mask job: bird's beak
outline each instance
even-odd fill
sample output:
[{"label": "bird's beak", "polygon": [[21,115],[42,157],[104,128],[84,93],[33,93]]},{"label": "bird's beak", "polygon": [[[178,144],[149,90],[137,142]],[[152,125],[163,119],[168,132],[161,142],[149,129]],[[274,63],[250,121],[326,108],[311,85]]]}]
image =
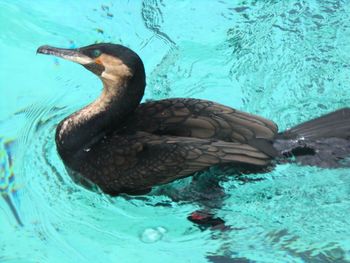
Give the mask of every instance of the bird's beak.
[{"label": "bird's beak", "polygon": [[81,53],[79,49],[71,49],[57,48],[46,45],[42,46],[41,46],[37,49],[37,53],[43,54],[52,55],[63,58],[64,59],[78,63],[82,65],[86,65],[94,62],[95,61],[91,58]]}]

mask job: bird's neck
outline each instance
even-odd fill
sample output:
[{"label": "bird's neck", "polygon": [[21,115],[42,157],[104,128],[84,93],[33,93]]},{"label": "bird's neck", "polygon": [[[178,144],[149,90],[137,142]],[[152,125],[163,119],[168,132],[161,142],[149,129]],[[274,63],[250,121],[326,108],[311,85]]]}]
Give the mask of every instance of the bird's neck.
[{"label": "bird's neck", "polygon": [[116,82],[103,80],[104,88],[101,96],[92,103],[69,116],[60,122],[56,130],[56,144],[60,155],[64,159],[73,157],[78,152],[88,148],[108,132],[117,129],[125,120],[137,107],[141,100],[143,95],[145,86],[144,81],[136,81]]}]

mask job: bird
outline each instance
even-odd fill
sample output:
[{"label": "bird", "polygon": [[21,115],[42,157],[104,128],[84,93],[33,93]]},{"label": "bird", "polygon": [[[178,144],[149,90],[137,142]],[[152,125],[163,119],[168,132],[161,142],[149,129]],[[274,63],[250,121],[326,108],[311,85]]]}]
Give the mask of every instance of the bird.
[{"label": "bird", "polygon": [[307,165],[317,165],[323,167],[339,167],[350,151],[350,108],[343,108],[303,123],[281,132],[273,121],[208,100],[192,98],[170,98],[145,102],[141,103],[146,85],[145,69],[142,60],[133,50],[120,44],[106,43],[99,43],[77,48],[67,49],[45,45],[38,48],[37,53],[56,56],[80,64],[99,78],[104,86],[101,94],[96,100],[65,118],[57,125],[55,139],[58,154],[75,182],[87,187],[97,186],[101,191],[112,196],[121,194],[140,195],[149,193],[153,187],[169,183],[207,169],[215,165],[247,166],[259,169],[270,166],[277,160],[287,159],[295,155],[301,163]]}]

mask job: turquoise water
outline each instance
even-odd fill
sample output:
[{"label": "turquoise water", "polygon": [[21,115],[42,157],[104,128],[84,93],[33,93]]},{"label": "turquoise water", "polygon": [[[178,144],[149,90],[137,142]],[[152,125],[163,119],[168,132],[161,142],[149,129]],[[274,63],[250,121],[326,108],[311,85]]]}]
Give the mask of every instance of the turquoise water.
[{"label": "turquoise water", "polygon": [[[149,195],[138,197],[119,196],[114,198],[88,191],[74,184],[67,174],[56,152],[53,140],[55,127],[62,118],[93,100],[102,89],[97,78],[80,66],[51,57],[35,55],[36,47],[46,44],[62,47],[76,47],[102,41],[120,43],[134,49],[144,61],[148,78],[145,99],[157,99],[169,97],[195,97],[209,99],[274,120],[282,130],[300,122],[350,104],[350,2],[337,0],[301,1],[184,1],[151,0],[139,1],[72,1],[65,4],[58,0],[46,1],[0,0],[0,86],[1,92],[0,117],[0,262],[143,262],[207,262],[221,256],[232,260],[216,262],[350,262],[350,169],[324,169],[285,164],[268,173],[243,177],[260,180],[245,183],[233,176],[234,172],[214,169],[197,176],[197,182],[217,178],[219,192],[201,196],[189,178],[156,189]],[[199,209],[208,209],[227,222],[228,230],[201,230],[185,218],[192,212]]]}]

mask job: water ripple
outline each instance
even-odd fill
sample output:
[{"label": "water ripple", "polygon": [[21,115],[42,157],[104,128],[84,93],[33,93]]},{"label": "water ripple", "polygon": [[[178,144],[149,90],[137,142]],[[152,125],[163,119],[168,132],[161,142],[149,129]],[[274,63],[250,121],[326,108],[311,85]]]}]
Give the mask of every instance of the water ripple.
[{"label": "water ripple", "polygon": [[165,4],[161,1],[157,0],[146,0],[142,2],[142,8],[141,13],[145,26],[150,30],[158,37],[164,41],[170,46],[175,46],[176,44],[166,33],[161,30],[161,25],[164,21],[164,20],[161,8]]},{"label": "water ripple", "polygon": [[[54,72],[21,51],[33,50],[42,42],[55,42],[72,47],[97,41],[116,42],[127,45],[138,51],[144,60],[148,76],[147,96],[151,99],[187,96],[201,97],[260,114],[275,120],[283,128],[339,107],[349,106],[349,17],[350,5],[343,1],[206,1],[201,4],[197,2],[146,1],[90,2],[77,1],[65,7],[65,12],[56,12],[63,4],[58,1],[36,1],[29,4],[22,0],[5,3],[1,17],[5,26],[0,45],[11,48],[9,59],[18,54],[16,65],[2,69],[7,79],[15,70],[20,73],[12,79],[20,81],[6,92],[13,91],[13,105],[30,105],[16,112],[10,122],[1,114],[1,129],[13,131],[20,129],[21,133],[10,136],[3,132],[0,141],[0,175],[1,207],[5,212],[5,217],[0,217],[1,232],[7,242],[0,242],[0,261],[28,262],[111,262],[120,259],[125,263],[156,261],[175,263],[181,261],[206,262],[236,261],[295,262],[346,262],[349,258],[349,220],[346,216],[350,206],[349,171],[345,169],[328,170],[292,165],[280,165],[266,174],[242,175],[233,170],[215,169],[165,186],[157,187],[149,195],[136,197],[124,195],[114,198],[87,190],[73,183],[66,171],[56,151],[54,140],[55,127],[60,120],[94,98],[99,92],[93,79],[76,67],[54,59]],[[209,210],[224,221],[227,227],[219,229],[201,228],[186,219],[194,210]],[[44,74],[35,84],[48,83],[39,91],[30,80]],[[33,70],[24,70],[24,58]]]},{"label": "water ripple", "polygon": [[[344,60],[339,54],[342,45],[341,41],[348,41],[341,37],[344,33],[338,34],[343,30],[347,31],[348,27],[346,9],[347,5],[338,1],[319,2],[315,5],[304,1],[292,4],[286,2],[266,3],[260,3],[251,8],[240,9],[238,17],[236,11],[226,13],[238,19],[234,26],[227,31],[227,44],[225,48],[232,65],[230,72],[231,77],[239,82],[243,89],[245,106],[251,111],[262,113],[266,116],[279,116],[278,112],[269,109],[278,109],[282,106],[291,107],[299,104],[299,112],[302,107],[304,112],[317,112],[321,114],[349,103],[349,94],[344,94],[344,89],[334,91],[334,87],[344,87],[349,85],[348,78],[344,78],[344,71],[349,73],[349,62]],[[283,100],[274,100],[275,97],[283,93],[288,100],[287,106]],[[311,102],[311,97],[319,98]],[[318,107],[319,103],[323,104],[323,108]],[[264,105],[270,105],[267,109]],[[291,120],[295,123],[298,120]]]}]

